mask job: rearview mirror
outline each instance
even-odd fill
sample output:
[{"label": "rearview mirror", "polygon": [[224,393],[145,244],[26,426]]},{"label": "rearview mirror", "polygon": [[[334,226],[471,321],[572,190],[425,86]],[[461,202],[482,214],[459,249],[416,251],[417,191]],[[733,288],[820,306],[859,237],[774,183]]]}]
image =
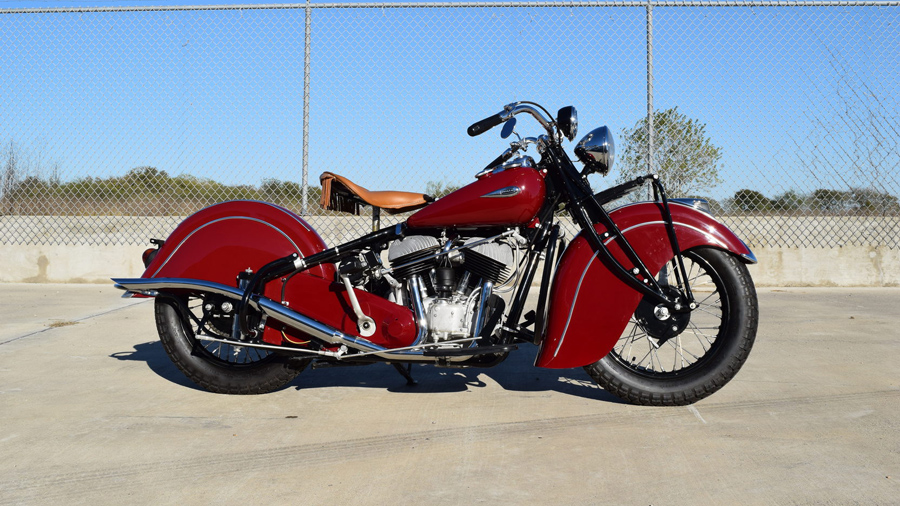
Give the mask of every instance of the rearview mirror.
[{"label": "rearview mirror", "polygon": [[512,134],[514,130],[516,125],[516,121],[515,117],[514,117],[506,121],[501,131],[501,138],[504,139],[508,138]]},{"label": "rearview mirror", "polygon": [[557,124],[560,131],[563,135],[571,141],[577,136],[578,124],[577,112],[574,106],[567,106],[559,109],[557,117]]}]

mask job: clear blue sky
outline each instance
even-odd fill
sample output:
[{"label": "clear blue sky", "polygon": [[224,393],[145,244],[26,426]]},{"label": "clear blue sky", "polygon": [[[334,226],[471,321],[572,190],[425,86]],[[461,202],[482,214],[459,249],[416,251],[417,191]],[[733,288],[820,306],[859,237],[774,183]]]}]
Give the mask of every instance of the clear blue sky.
[{"label": "clear blue sky", "polygon": [[[0,15],[0,143],[14,141],[45,161],[57,161],[64,179],[122,174],[134,166],[151,165],[174,174],[186,173],[232,183],[257,184],[266,177],[299,181],[301,168],[304,10],[300,10]],[[571,103],[579,109],[582,133],[606,123],[617,135],[646,114],[644,9],[638,8],[476,9],[317,9],[313,11],[310,143],[310,183],[326,170],[343,174],[370,188],[422,190],[429,180],[463,184],[506,146],[494,132],[472,139],[464,128],[514,100],[536,100],[552,110]],[[656,8],[655,13],[655,108],[679,107],[679,111],[704,122],[714,143],[724,148],[723,184],[708,193],[722,199],[747,186],[772,196],[792,188],[802,191],[866,185],[867,164],[894,171],[891,193],[898,193],[896,125],[900,101],[898,53],[898,8]],[[0,1],[0,8],[184,4],[158,1]],[[519,123],[522,135],[539,134],[538,126],[526,120]],[[880,110],[888,120],[873,117]]]}]

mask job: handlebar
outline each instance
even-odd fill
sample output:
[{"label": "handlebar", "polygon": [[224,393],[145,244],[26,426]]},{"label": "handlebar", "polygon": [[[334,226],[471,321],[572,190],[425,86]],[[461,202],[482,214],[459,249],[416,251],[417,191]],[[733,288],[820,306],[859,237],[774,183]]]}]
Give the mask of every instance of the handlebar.
[{"label": "handlebar", "polygon": [[528,144],[538,144],[540,149],[540,142],[548,143],[561,142],[561,137],[554,134],[555,122],[551,119],[546,118],[540,110],[525,103],[517,102],[506,105],[501,112],[472,124],[467,131],[469,136],[477,136],[506,121],[521,113],[527,113],[536,119],[547,132],[548,136],[541,135],[537,138],[529,137],[510,144],[512,146],[491,162],[475,176],[479,177],[488,172],[493,168],[507,161],[520,149],[527,149]]},{"label": "handlebar", "polygon": [[510,116],[505,119],[504,120],[503,113],[499,113],[479,121],[471,125],[467,130],[468,135],[473,137],[481,134],[500,124],[509,119]]},{"label": "handlebar", "polygon": [[472,124],[467,130],[467,134],[474,137],[481,134],[521,113],[528,113],[538,121],[542,125],[549,135],[551,139],[556,139],[553,129],[555,124],[552,119],[547,118],[537,109],[529,105],[520,103],[513,103],[505,106],[501,112]]}]

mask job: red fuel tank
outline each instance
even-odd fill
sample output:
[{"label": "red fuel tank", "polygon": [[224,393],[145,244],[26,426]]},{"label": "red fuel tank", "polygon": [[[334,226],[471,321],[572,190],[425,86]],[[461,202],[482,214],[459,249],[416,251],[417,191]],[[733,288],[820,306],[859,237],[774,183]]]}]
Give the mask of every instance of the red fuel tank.
[{"label": "red fuel tank", "polygon": [[407,221],[408,227],[419,228],[514,226],[528,224],[535,218],[543,203],[546,190],[543,175],[536,169],[522,167],[489,174],[462,188],[445,196],[414,214]]}]

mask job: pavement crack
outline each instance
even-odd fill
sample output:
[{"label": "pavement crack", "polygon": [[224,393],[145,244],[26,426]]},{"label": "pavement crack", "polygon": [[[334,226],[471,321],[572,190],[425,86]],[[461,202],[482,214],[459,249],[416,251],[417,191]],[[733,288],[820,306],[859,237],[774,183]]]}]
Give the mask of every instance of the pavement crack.
[{"label": "pavement crack", "polygon": [[19,336],[4,341],[0,341],[0,346],[33,336],[57,329],[63,327],[72,325],[89,320],[125,309],[130,308],[145,303],[151,299],[147,299],[134,303],[129,304],[116,308],[74,319],[65,321],[65,325],[53,324],[44,328]]}]

